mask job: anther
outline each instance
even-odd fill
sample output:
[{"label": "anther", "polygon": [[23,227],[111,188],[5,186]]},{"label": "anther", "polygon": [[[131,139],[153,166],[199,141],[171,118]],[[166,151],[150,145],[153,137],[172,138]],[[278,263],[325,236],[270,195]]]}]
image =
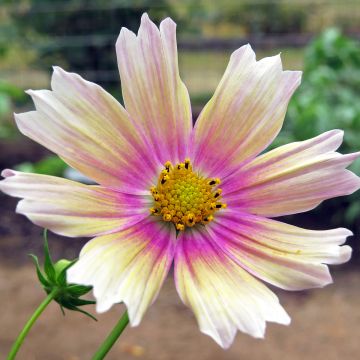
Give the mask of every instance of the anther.
[{"label": "anther", "polygon": [[163,186],[168,179],[169,181],[169,177],[170,178],[168,174],[164,175],[163,176],[161,182],[161,183]]},{"label": "anther", "polygon": [[171,171],[170,170],[171,167],[172,169],[172,163],[169,161],[167,161],[164,165],[167,172]]},{"label": "anther", "polygon": [[176,225],[176,229],[180,231],[182,231],[186,228],[185,227],[183,224],[179,223],[177,224]]},{"label": "anther", "polygon": [[204,223],[208,223],[212,221],[214,219],[213,215],[209,215],[205,217],[204,216],[203,221]]},{"label": "anther", "polygon": [[154,215],[159,214],[159,209],[155,208],[150,208],[150,213]]},{"label": "anther", "polygon": [[219,189],[215,192],[214,197],[214,198],[218,198],[222,193],[222,191],[223,190]]},{"label": "anther", "polygon": [[190,163],[190,159],[186,158],[188,159],[185,159],[185,168],[188,169],[189,169]]},{"label": "anther", "polygon": [[172,220],[172,217],[170,213],[167,213],[163,215],[163,220],[168,222]]},{"label": "anther", "polygon": [[219,203],[217,204],[216,205],[216,209],[226,208],[227,206],[227,204],[225,203]]},{"label": "anther", "polygon": [[186,220],[187,218],[186,224],[191,227],[191,226],[195,225],[195,218],[194,214],[190,213],[188,215],[187,213]]},{"label": "anther", "polygon": [[220,179],[218,178],[214,178],[216,179],[212,179],[207,183],[211,186],[218,185],[220,184]]}]

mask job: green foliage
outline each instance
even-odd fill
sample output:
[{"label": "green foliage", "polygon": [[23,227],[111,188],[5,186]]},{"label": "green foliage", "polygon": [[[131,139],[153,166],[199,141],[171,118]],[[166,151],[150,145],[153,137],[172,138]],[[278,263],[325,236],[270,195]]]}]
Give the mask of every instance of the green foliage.
[{"label": "green foliage", "polygon": [[21,101],[24,99],[23,91],[15,86],[5,82],[0,81],[0,139],[5,138],[11,137],[15,131],[13,122],[10,120],[14,102]]},{"label": "green foliage", "polygon": [[79,306],[93,304],[96,302],[79,298],[88,293],[92,288],[91,286],[87,286],[74,284],[68,284],[66,278],[66,271],[78,260],[72,260],[62,259],[53,264],[48,247],[47,234],[46,229],[44,232],[44,267],[43,272],[41,271],[38,259],[35,255],[31,254],[30,255],[35,265],[38,279],[47,294],[49,294],[55,291],[54,300],[59,304],[62,311],[64,314],[64,308],[74,311],[80,312],[90,317],[95,320],[94,316],[79,308]]},{"label": "green foliage", "polygon": [[[338,29],[328,29],[311,43],[306,50],[305,56],[303,82],[290,103],[283,131],[275,142],[274,146],[280,145],[294,141],[304,140],[315,136],[330,129],[342,129],[345,133],[343,145],[341,149],[345,153],[358,151],[360,147],[360,104],[359,100],[360,82],[360,49],[358,43],[342,35]],[[350,196],[351,203],[347,208],[345,215],[346,220],[350,223],[360,216],[359,195]],[[350,168],[360,176],[360,161],[356,161]]]},{"label": "green foliage", "polygon": [[117,70],[116,59],[114,55],[114,46],[121,27],[126,27],[137,32],[141,16],[145,12],[149,12],[153,19],[158,20],[173,13],[164,0],[157,0],[155,7],[152,0],[117,0],[109,2],[98,0],[64,0],[60,1],[46,0],[32,0],[19,11],[13,11],[12,18],[18,33],[18,41],[23,43],[24,47],[35,49],[38,56],[33,66],[41,70],[48,68],[50,70],[52,65],[56,64],[85,76],[89,80],[118,89],[119,76]]},{"label": "green foliage", "polygon": [[35,163],[27,162],[21,163],[14,168],[19,171],[33,173],[43,174],[57,176],[62,177],[67,167],[67,165],[62,159],[55,155],[46,157],[42,160]]},{"label": "green foliage", "polygon": [[268,2],[244,2],[243,4],[234,2],[234,4],[237,4],[238,12],[233,12],[228,14],[228,18],[234,22],[234,23],[239,22],[246,28],[248,33],[255,34],[285,33],[284,34],[301,32],[305,30],[307,17],[306,12],[306,8],[300,4],[292,4],[270,1]]}]

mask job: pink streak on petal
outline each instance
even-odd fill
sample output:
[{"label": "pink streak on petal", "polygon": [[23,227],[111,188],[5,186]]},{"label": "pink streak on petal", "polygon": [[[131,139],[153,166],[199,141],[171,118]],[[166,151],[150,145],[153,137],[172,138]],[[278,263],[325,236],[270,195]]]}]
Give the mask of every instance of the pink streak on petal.
[{"label": "pink streak on petal", "polygon": [[175,231],[173,226],[163,222],[158,222],[155,218],[151,217],[123,231],[95,238],[85,245],[81,252],[79,261],[68,272],[68,282],[94,286],[94,295],[97,300],[97,312],[105,312],[115,303],[124,302],[128,310],[130,321],[132,326],[138,325],[148,307],[153,303],[157,296],[170,268],[174,254],[175,242]]},{"label": "pink streak on petal", "polygon": [[351,248],[347,246],[340,246],[345,242],[347,237],[352,235],[351,231],[342,228],[322,231],[314,231],[304,229],[269,219],[244,213],[240,211],[227,209],[215,219],[209,230],[215,243],[238,264],[255,276],[274,285],[287,290],[300,290],[317,287],[322,287],[332,282],[328,267],[324,264],[338,264],[348,261],[351,255]]},{"label": "pink streak on petal", "polygon": [[61,235],[76,237],[81,236],[93,236],[118,231],[141,221],[149,215],[149,209],[151,201],[149,197],[121,193],[99,186],[90,186],[52,176],[23,173],[7,169],[1,173],[6,178],[0,182],[0,190],[12,196],[23,198],[18,204],[16,211],[26,216],[34,223]]},{"label": "pink streak on petal", "polygon": [[255,337],[264,337],[266,320],[289,325],[290,319],[279,303],[277,298],[271,291],[236,264],[211,237],[206,228],[194,228],[181,233],[175,255],[175,279],[177,291],[185,304],[192,308],[199,324],[200,330],[211,337],[220,345],[226,349],[230,346],[238,329]]},{"label": "pink streak on petal", "polygon": [[109,94],[100,87],[83,79],[79,75],[66,72],[55,66],[52,78],[52,90],[27,91],[32,96],[37,111],[14,115],[20,132],[45,146],[60,156],[70,165],[102,185],[116,188],[128,193],[146,194],[156,177],[159,166],[153,158],[151,147],[148,147],[140,128],[135,126],[122,106]]},{"label": "pink streak on petal", "polygon": [[188,146],[189,138],[192,127],[192,120],[189,96],[186,88],[179,76],[176,39],[176,24],[169,18],[164,20],[160,25],[160,31],[145,13],[141,20],[138,36],[126,29],[122,28],[116,45],[119,69],[122,82],[122,88],[125,105],[134,122],[138,123],[143,129],[152,146],[157,159],[160,163],[164,163],[168,160],[175,162],[183,161],[188,154]]},{"label": "pink streak on petal", "polygon": [[341,144],[342,132],[334,130],[309,140],[285,145],[262,155],[246,164],[241,168],[223,181],[222,186],[225,201],[231,208],[240,208],[248,212],[269,217],[291,214],[311,210],[324,200],[334,197],[351,194],[360,188],[360,179],[351,172],[344,169],[359,157],[360,153],[342,155],[334,151]]},{"label": "pink streak on petal", "polygon": [[234,52],[231,57],[229,64],[221,81],[212,98],[205,107],[196,122],[192,138],[192,150],[195,166],[200,168],[204,175],[223,178],[237,169],[243,163],[255,157],[271,143],[281,128],[289,99],[300,83],[301,72],[283,71],[280,58],[276,56],[256,61],[254,53],[250,46],[246,45]]}]

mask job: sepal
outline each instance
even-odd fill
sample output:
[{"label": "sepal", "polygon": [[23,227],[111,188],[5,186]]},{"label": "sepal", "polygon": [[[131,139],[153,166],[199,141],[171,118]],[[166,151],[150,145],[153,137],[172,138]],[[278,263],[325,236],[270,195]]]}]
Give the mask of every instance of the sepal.
[{"label": "sepal", "polygon": [[48,245],[46,229],[44,232],[44,266],[42,271],[37,257],[33,254],[29,254],[35,265],[37,276],[43,288],[47,294],[54,293],[54,299],[60,306],[62,312],[65,316],[64,308],[74,311],[81,312],[96,321],[97,319],[89,313],[78,307],[91,304],[95,304],[95,301],[82,299],[79,298],[88,293],[92,288],[91,286],[87,286],[75,284],[68,284],[66,278],[66,272],[78,259],[73,260],[61,259],[54,263],[53,264]]}]

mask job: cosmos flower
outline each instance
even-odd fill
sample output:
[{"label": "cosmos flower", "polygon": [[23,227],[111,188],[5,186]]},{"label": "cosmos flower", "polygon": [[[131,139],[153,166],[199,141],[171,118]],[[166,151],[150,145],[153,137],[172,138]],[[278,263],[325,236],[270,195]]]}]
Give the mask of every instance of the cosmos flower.
[{"label": "cosmos flower", "polygon": [[183,302],[193,310],[201,330],[226,349],[232,342],[238,329],[257,338],[264,336],[266,321],[289,325],[290,319],[277,297],[262,281],[286,290],[298,290],[324,286],[332,281],[327,264],[341,264],[350,258],[352,248],[343,244],[351,232],[342,228],[323,231],[307,230],[280,222],[271,218],[310,210],[326,199],[352,193],[360,187],[359,178],[345,168],[360,154],[342,155],[334,151],[341,145],[343,133],[338,130],[329,131],[310,140],[289,144],[263,154],[281,128],[289,100],[300,83],[301,73],[296,71],[283,71],[280,56],[258,60],[249,44],[235,51],[214,95],[204,108],[193,127],[188,91],[179,77],[175,25],[171,19],[165,19],[158,29],[145,13],[137,36],[123,27],[116,45],[125,108],[100,87],[76,75],[55,67],[51,82],[52,90],[28,91],[37,110],[15,115],[20,132],[56,153],[71,166],[95,181],[99,185],[85,185],[61,178],[4,170],[0,188],[6,193],[23,199],[18,203],[17,212],[26,215],[31,221],[56,233],[72,237],[94,237],[82,249],[79,261],[68,271],[68,281],[93,286],[98,312],[105,312],[115,303],[124,302],[127,306],[131,324],[138,325],[148,307],[155,300],[173,262],[176,288]]}]

